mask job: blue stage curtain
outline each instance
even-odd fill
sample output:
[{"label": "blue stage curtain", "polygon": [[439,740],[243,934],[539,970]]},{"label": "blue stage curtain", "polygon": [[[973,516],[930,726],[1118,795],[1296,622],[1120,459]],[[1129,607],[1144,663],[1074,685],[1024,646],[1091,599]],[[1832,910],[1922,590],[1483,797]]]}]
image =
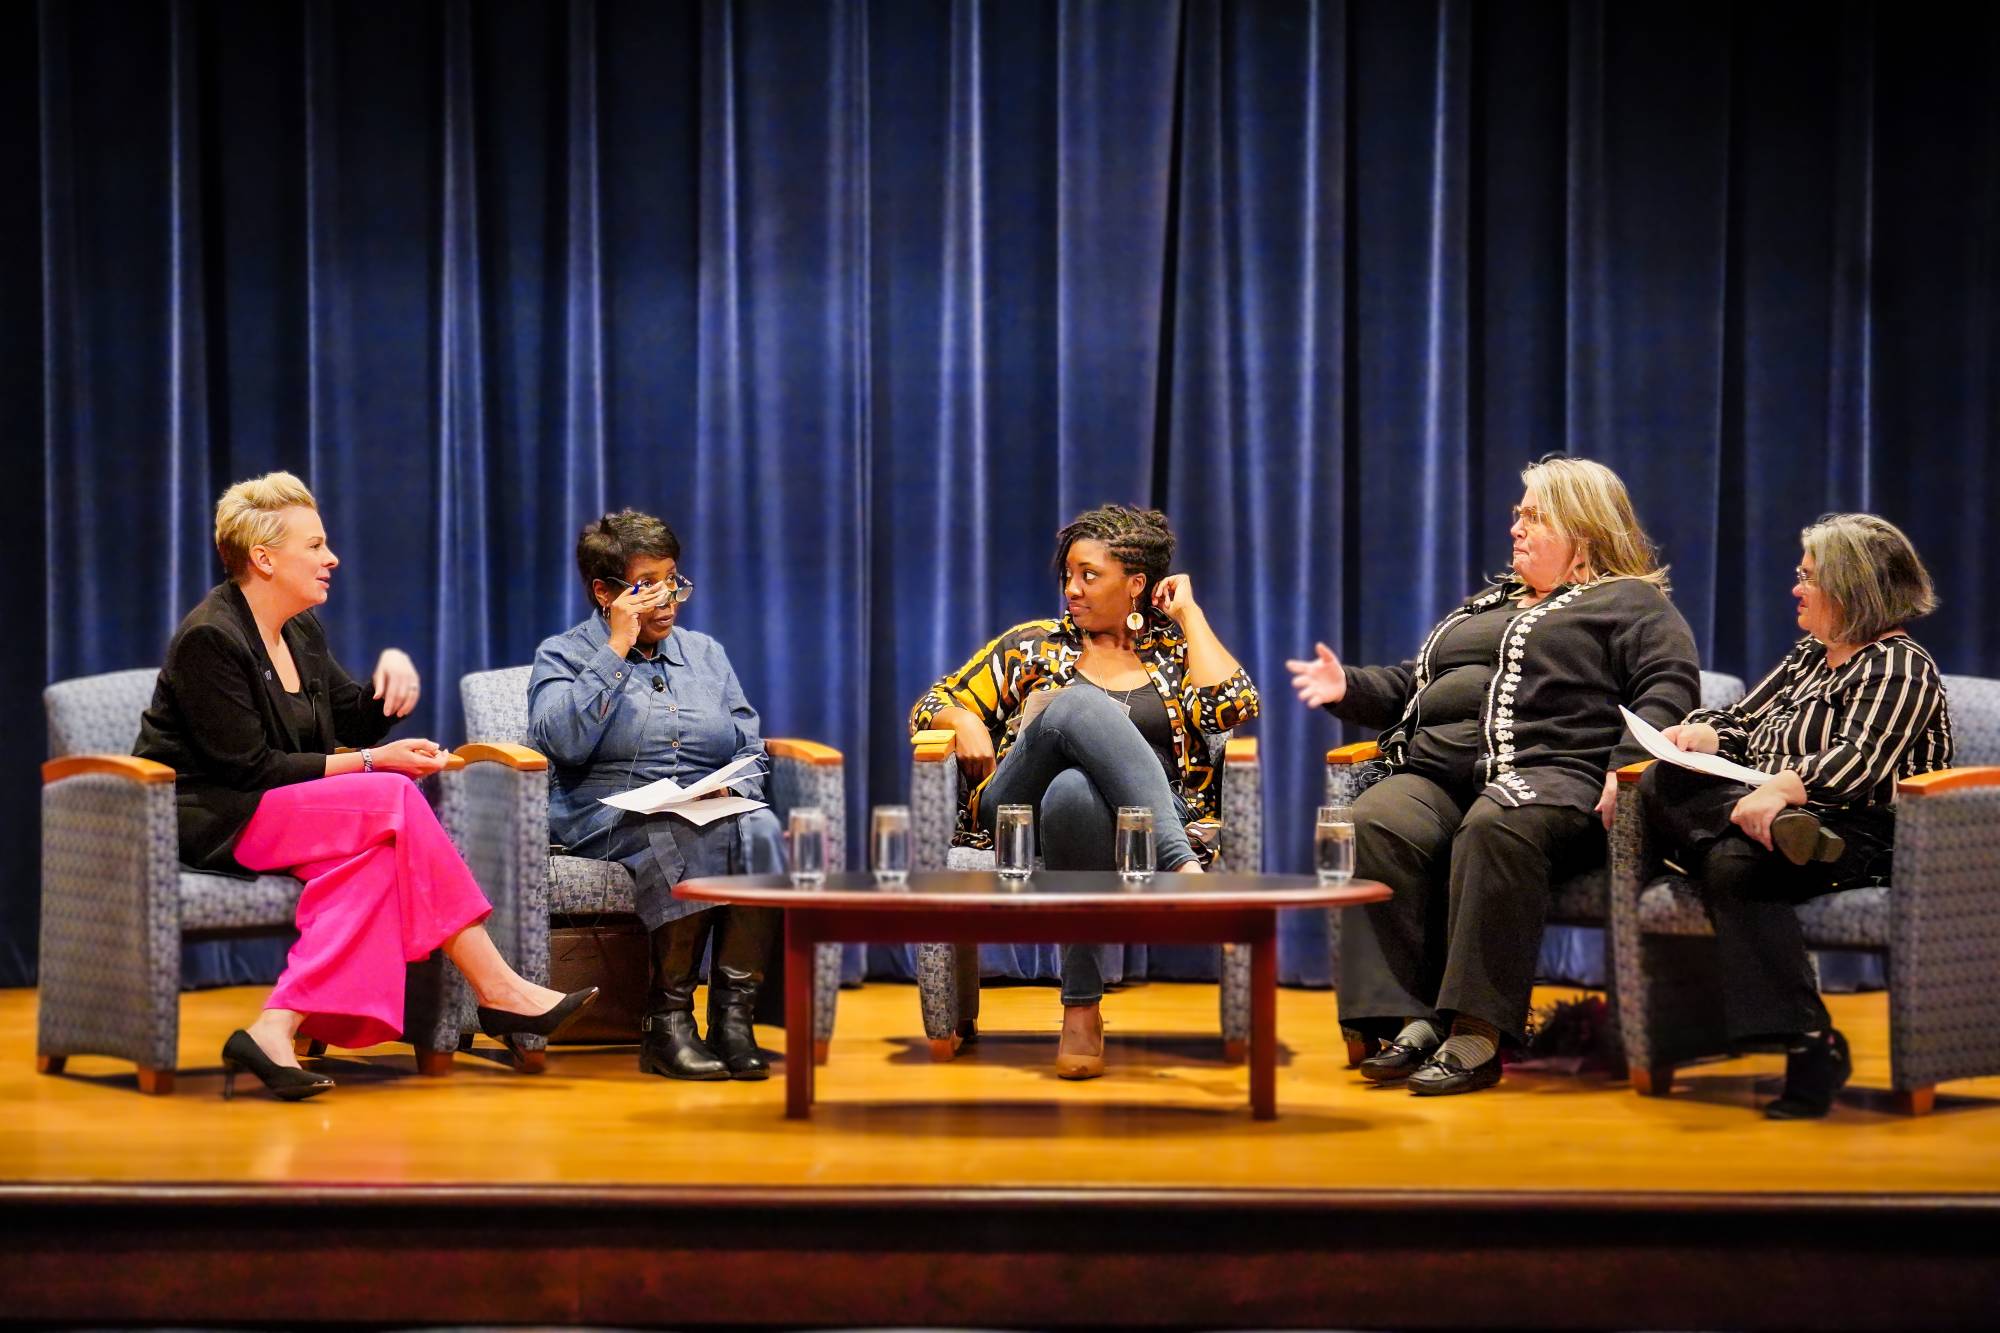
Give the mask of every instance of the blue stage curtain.
[{"label": "blue stage curtain", "polygon": [[[905,789],[904,712],[920,688],[1005,623],[1056,611],[1051,537],[1073,512],[1106,499],[1164,506],[1209,617],[1266,691],[1267,868],[1302,868],[1332,722],[1291,702],[1281,661],[1323,638],[1358,662],[1402,658],[1441,613],[1503,562],[1519,465],[1552,448],[1602,458],[1630,481],[1710,666],[1756,677],[1795,637],[1787,594],[1799,527],[1827,508],[1872,508],[1907,526],[1937,572],[1945,607],[1919,631],[1949,672],[2000,674],[1992,542],[2000,388],[2000,12],[1862,4],[1267,2],[729,4],[53,0],[0,12],[0,172],[0,385],[16,447],[0,509],[12,697],[24,708],[47,680],[157,662],[175,622],[216,577],[209,506],[229,481],[283,465],[314,485],[342,562],[327,620],[336,650],[359,673],[387,643],[410,649],[431,685],[409,731],[458,740],[457,676],[515,662],[584,613],[570,552],[584,520],[629,503],[675,524],[699,589],[687,622],[724,640],[771,733],[820,737],[848,755],[852,818]],[[34,975],[36,727],[1,741],[0,982]],[[1283,935],[1286,979],[1327,979],[1320,923],[1302,916]],[[267,974],[273,953],[204,958],[202,977]]]}]

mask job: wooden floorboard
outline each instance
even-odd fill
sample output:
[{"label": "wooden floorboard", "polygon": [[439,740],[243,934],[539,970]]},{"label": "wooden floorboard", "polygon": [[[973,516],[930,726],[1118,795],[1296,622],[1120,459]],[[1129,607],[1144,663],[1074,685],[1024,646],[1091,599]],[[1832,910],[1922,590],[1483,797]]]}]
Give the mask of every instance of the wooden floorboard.
[{"label": "wooden floorboard", "polygon": [[0,991],[0,1323],[540,1323],[624,1326],[1356,1327],[1985,1327],[2000,1281],[2000,1080],[1947,1085],[1932,1116],[1906,1120],[1889,1108],[1883,997],[1830,997],[1857,1054],[1857,1083],[1825,1123],[1776,1125],[1756,1115],[1782,1067],[1773,1055],[1689,1069],[1674,1097],[1648,1100],[1600,1077],[1512,1073],[1497,1090],[1430,1100],[1369,1086],[1343,1068],[1330,994],[1287,990],[1280,999],[1279,1120],[1250,1120],[1244,1070],[1221,1059],[1213,986],[1144,985],[1108,999],[1110,1076],[1078,1086],[1052,1078],[1056,1001],[1049,988],[991,988],[977,1052],[944,1066],[930,1063],[911,987],[879,983],[841,994],[840,1023],[812,1122],[784,1122],[782,1084],[677,1084],[637,1074],[631,1049],[555,1050],[542,1077],[517,1075],[486,1052],[442,1080],[414,1075],[407,1047],[339,1055],[325,1063],[342,1085],[317,1101],[283,1106],[253,1089],[222,1103],[217,1050],[259,999],[248,989],[193,994],[183,1000],[183,1065],[172,1097],[143,1097],[117,1061],[77,1059],[57,1078],[33,1073],[33,993]]}]

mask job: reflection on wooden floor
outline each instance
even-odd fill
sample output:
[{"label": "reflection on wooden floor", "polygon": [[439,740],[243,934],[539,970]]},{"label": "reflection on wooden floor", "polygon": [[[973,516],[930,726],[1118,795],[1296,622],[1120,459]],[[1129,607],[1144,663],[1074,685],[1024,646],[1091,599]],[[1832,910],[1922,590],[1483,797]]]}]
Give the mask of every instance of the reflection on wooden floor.
[{"label": "reflection on wooden floor", "polygon": [[989,988],[978,1047],[947,1066],[929,1061],[912,987],[880,982],[841,994],[838,1029],[811,1123],[784,1122],[782,1081],[689,1085],[638,1075],[632,1048],[556,1049],[542,1077],[516,1075],[484,1042],[444,1080],[415,1076],[408,1047],[384,1047],[322,1061],[341,1086],[308,1104],[278,1105],[255,1087],[224,1104],[217,1051],[228,1031],[250,1017],[262,991],[245,987],[185,996],[178,1091],[165,1099],[139,1096],[129,1064],[78,1057],[59,1078],[33,1072],[34,992],[0,991],[0,1181],[244,1182],[1051,1187],[1592,1191],[1983,1192],[2000,1188],[2000,1078],[1945,1085],[1932,1116],[1903,1119],[1888,1105],[1885,996],[1829,997],[1835,1020],[1853,1041],[1857,1080],[1826,1123],[1767,1124],[1755,1109],[1774,1094],[1782,1059],[1769,1055],[1688,1069],[1671,1099],[1643,1099],[1600,1078],[1514,1073],[1495,1091],[1425,1100],[1367,1084],[1343,1066],[1329,993],[1285,990],[1280,998],[1279,1120],[1259,1125],[1248,1118],[1245,1070],[1222,1060],[1213,985],[1154,984],[1121,991],[1106,1002],[1111,1074],[1090,1084],[1060,1083],[1051,1072],[1059,1010],[1050,987]]}]

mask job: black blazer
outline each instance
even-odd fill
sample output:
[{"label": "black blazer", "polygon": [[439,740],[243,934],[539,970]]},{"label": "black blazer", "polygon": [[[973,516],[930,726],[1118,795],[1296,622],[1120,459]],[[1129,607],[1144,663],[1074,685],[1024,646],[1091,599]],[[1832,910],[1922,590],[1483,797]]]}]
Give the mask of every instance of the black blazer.
[{"label": "black blazer", "polygon": [[309,735],[300,733],[244,596],[232,581],[218,585],[184,618],[169,645],[151,703],[143,717],[135,754],[175,768],[181,861],[199,869],[239,874],[245,870],[232,855],[235,841],[254,814],[265,790],[325,776],[324,758],[340,745],[365,746],[379,742],[394,724],[368,690],[348,676],[331,654],[317,616],[305,611],[281,629],[313,707],[314,725]]}]

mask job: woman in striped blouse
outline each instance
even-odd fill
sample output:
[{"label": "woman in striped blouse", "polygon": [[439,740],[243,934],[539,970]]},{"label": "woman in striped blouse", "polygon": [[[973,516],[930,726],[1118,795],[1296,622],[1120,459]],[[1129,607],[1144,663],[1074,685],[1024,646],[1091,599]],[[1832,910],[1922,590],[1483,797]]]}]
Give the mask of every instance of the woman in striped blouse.
[{"label": "woman in striped blouse", "polygon": [[1639,788],[1649,831],[1702,888],[1721,956],[1726,1021],[1733,1041],[1782,1041],[1787,1052],[1786,1088],[1765,1114],[1777,1119],[1821,1118],[1852,1070],[1848,1049],[1821,1002],[1794,905],[1888,873],[1897,779],[1950,765],[1952,744],[1946,699],[1936,664],[1904,627],[1936,607],[1930,576],[1903,532],[1881,518],[1862,513],[1826,516],[1802,532],[1804,553],[1793,591],[1805,637],[1742,701],[1726,709],[1697,711],[1664,734],[1686,752],[1716,753],[1775,776],[1755,788],[1659,763],[1648,770]]}]

